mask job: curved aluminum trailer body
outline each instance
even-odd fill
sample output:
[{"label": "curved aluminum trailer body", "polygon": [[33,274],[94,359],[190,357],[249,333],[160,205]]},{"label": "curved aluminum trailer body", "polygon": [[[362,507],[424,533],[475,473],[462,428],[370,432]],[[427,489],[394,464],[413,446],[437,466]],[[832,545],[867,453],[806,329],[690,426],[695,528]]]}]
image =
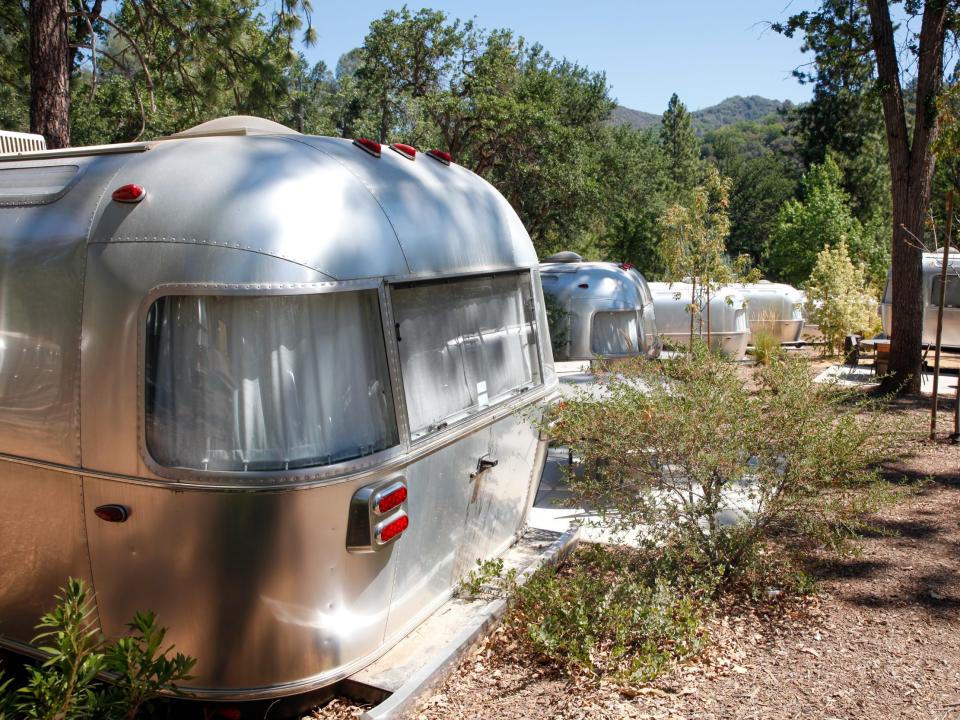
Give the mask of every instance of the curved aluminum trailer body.
[{"label": "curved aluminum trailer body", "polygon": [[[515,212],[491,186],[468,170],[419,154],[413,161],[384,146],[378,158],[345,140],[303,136],[265,121],[231,119],[198,128],[199,135],[133,145],[43,153],[0,162],[0,643],[28,652],[35,625],[69,575],[84,578],[94,588],[98,618],[107,636],[120,636],[136,610],[154,609],[177,649],[198,658],[189,690],[201,697],[243,700],[289,694],[330,684],[371,662],[437,608],[476,559],[498,554],[511,544],[522,525],[545,455],[545,444],[518,409],[538,407],[556,388],[535,249]],[[113,191],[133,182],[146,191],[138,203],[111,200]]]},{"label": "curved aluminum trailer body", "polygon": [[[711,347],[736,360],[744,359],[750,336],[746,299],[738,289],[726,287],[715,292],[710,300],[710,325]],[[690,331],[690,310],[692,285],[686,283],[649,282],[653,297],[659,333],[663,340],[680,347],[689,347]],[[694,332],[707,339],[706,308],[702,308],[699,320],[695,318]]]},{"label": "curved aluminum trailer body", "polygon": [[[937,315],[940,300],[941,276],[943,265],[943,250],[933,253],[922,253],[922,288],[924,307],[922,340],[923,344],[933,346],[936,342]],[[960,348],[960,251],[951,247],[948,256],[946,293],[943,316],[942,345],[947,347]],[[892,295],[891,274],[889,273],[880,310],[883,329],[886,336],[890,338],[892,327]]]},{"label": "curved aluminum trailer body", "polygon": [[544,262],[540,267],[542,286],[548,303],[556,307],[550,318],[555,360],[591,360],[597,357],[620,358],[643,354],[651,358],[659,356],[661,346],[656,324],[652,296],[643,275],[630,267],[607,262]]},{"label": "curved aluminum trailer body", "polygon": [[800,342],[805,320],[804,313],[805,293],[789,285],[764,281],[756,283],[733,284],[728,288],[741,294],[746,299],[748,322],[751,332],[765,331],[777,338],[781,344],[791,344]]}]

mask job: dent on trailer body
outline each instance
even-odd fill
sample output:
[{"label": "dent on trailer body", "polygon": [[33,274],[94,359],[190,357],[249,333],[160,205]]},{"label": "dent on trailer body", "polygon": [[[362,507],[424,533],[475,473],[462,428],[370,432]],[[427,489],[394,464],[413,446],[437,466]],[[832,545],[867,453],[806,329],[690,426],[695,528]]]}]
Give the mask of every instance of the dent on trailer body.
[{"label": "dent on trailer body", "polygon": [[553,263],[549,257],[540,267],[543,290],[556,309],[550,329],[557,360],[591,360],[597,357],[615,358],[642,355],[658,357],[661,347],[651,293],[642,274],[630,267],[607,262],[584,262],[574,253],[562,253],[553,257],[561,259]]},{"label": "dent on trailer body", "polygon": [[[747,315],[747,303],[742,293],[736,289],[725,287],[713,293],[710,299],[710,337],[711,347],[736,360],[744,359],[750,336],[750,327]],[[654,282],[649,284],[653,297],[659,331],[664,341],[685,348],[690,343],[692,284],[680,282]],[[694,335],[706,340],[708,333],[706,311],[704,306],[695,317],[693,327]]]},{"label": "dent on trailer body", "polygon": [[[936,252],[922,254],[923,327],[922,332],[922,341],[924,345],[935,346],[937,322],[943,265],[943,249]],[[946,347],[960,348],[960,251],[954,248],[949,248],[947,264],[947,278],[943,317],[941,344]],[[892,298],[892,272],[888,272],[888,276],[883,297],[879,309],[883,330],[887,337],[891,336],[893,311]]]},{"label": "dent on trailer body", "polygon": [[[27,650],[35,623],[69,575],[92,582],[100,622],[107,635],[119,636],[136,610],[154,609],[177,649],[199,659],[188,690],[211,698],[255,699],[308,690],[342,679],[375,659],[443,602],[474,561],[506,550],[522,527],[544,456],[544,443],[530,421],[557,388],[536,255],[521,222],[502,196],[470,171],[420,155],[413,161],[386,149],[378,160],[345,140],[302,136],[252,119],[232,135],[229,123],[154,143],[34,154],[0,164],[0,355],[0,644]],[[264,460],[197,467],[154,457],[149,441],[157,382],[151,363],[157,342],[189,351],[202,338],[202,353],[185,371],[202,374],[203,389],[187,394],[169,416],[185,423],[200,413],[244,423],[237,437],[264,438],[289,422],[289,406],[242,406],[245,416],[230,416],[230,398],[253,390],[313,409],[325,423],[360,416],[350,403],[385,409],[383,445],[278,466]],[[404,375],[395,315],[396,288],[427,281],[501,295],[479,298],[461,314],[475,323],[504,307],[506,325],[448,338],[441,354],[471,353],[471,368],[524,383],[488,399],[486,381],[460,390],[470,405],[415,437],[409,426],[406,393],[421,391]],[[378,313],[363,347],[341,327],[305,346],[295,334],[247,335],[241,311],[287,320],[301,298],[319,298],[335,292],[371,298]],[[370,545],[347,548],[352,502],[398,481],[408,496],[394,515],[363,511],[361,528]],[[304,377],[290,358],[312,346],[341,354]],[[356,365],[375,362],[354,353],[383,357],[384,375],[374,385],[354,387]],[[147,330],[160,300],[174,299],[164,323],[190,323],[186,332]],[[398,539],[380,544],[377,525],[400,512],[410,523]],[[147,191],[138,203],[112,202],[110,192],[131,182]],[[104,522],[94,511],[105,504],[121,504],[130,511],[126,522]],[[282,371],[269,376],[254,360],[265,346]]]}]

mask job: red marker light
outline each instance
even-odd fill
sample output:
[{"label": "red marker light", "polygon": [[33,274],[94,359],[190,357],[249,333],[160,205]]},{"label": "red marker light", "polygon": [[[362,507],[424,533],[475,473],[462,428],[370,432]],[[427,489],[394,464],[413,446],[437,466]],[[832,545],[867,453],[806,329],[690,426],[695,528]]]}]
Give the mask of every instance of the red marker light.
[{"label": "red marker light", "polygon": [[400,535],[409,527],[409,520],[406,514],[402,514],[394,519],[382,525],[378,526],[376,533],[376,539],[379,544],[386,544]]},{"label": "red marker light", "polygon": [[108,522],[125,522],[129,516],[129,511],[125,506],[117,504],[107,504],[95,508],[94,512],[97,517]]},{"label": "red marker light", "polygon": [[450,165],[453,161],[452,156],[449,152],[442,151],[437,149],[431,149],[427,154],[431,157],[441,162],[446,165]]},{"label": "red marker light", "polygon": [[417,152],[416,148],[410,145],[399,143],[393,143],[389,147],[399,154],[407,159],[414,160]]},{"label": "red marker light", "polygon": [[362,149],[371,155],[377,158],[381,157],[381,144],[375,141],[365,138],[358,138],[353,141],[354,145]]},{"label": "red marker light", "polygon": [[634,268],[634,265],[630,263],[626,262],[620,264],[620,268],[624,270],[629,270]]},{"label": "red marker light", "polygon": [[111,196],[114,201],[125,203],[136,203],[142,200],[145,196],[146,192],[144,188],[136,184],[126,184],[116,189]]},{"label": "red marker light", "polygon": [[407,498],[408,492],[406,486],[400,485],[396,487],[390,488],[382,495],[375,496],[374,501],[374,511],[380,514],[386,513],[402,504]]}]

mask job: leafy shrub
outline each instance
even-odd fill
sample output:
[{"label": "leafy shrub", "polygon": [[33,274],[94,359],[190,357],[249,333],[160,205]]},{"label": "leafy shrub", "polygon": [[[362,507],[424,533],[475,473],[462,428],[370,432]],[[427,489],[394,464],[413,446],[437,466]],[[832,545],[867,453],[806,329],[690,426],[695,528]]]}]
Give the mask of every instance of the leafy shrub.
[{"label": "leafy shrub", "polygon": [[879,327],[876,301],[867,289],[863,266],[856,265],[851,261],[845,243],[841,242],[835,247],[827,247],[820,251],[807,284],[808,314],[810,321],[818,325],[826,341],[826,349],[829,354],[835,354],[842,350],[846,336],[855,333],[867,336],[875,334]]},{"label": "leafy shrub", "polygon": [[544,423],[543,430],[583,459],[587,472],[568,476],[575,505],[596,508],[610,528],[626,532],[641,526],[646,547],[670,546],[689,556],[688,567],[718,577],[718,587],[747,573],[771,537],[795,547],[811,540],[839,545],[857,531],[860,514],[881,499],[880,485],[871,464],[888,455],[890,433],[882,428],[879,415],[848,391],[812,382],[806,363],[786,358],[755,369],[749,386],[732,363],[696,347],[693,352],[656,363],[640,361],[618,367],[619,374],[607,377],[602,394],[580,392]]},{"label": "leafy shrub", "polygon": [[761,365],[768,365],[773,361],[780,358],[782,352],[779,339],[773,334],[764,330],[752,331],[753,356],[756,362]]},{"label": "leafy shrub", "polygon": [[506,621],[521,634],[534,650],[568,671],[585,673],[593,678],[606,677],[629,683],[645,682],[653,679],[677,660],[694,654],[702,648],[705,638],[701,625],[701,605],[696,595],[664,578],[641,570],[648,567],[642,552],[587,544],[581,548],[561,568],[545,567],[536,572],[524,586],[513,588],[512,606]]},{"label": "leafy shrub", "polygon": [[[141,709],[163,693],[178,694],[177,683],[190,679],[189,673],[196,661],[180,653],[169,658],[172,646],[162,648],[166,629],[158,627],[154,613],[137,613],[129,626],[130,634],[110,643],[103,638],[95,617],[95,608],[83,581],[71,578],[58,598],[59,605],[41,618],[34,642],[48,658],[29,670],[26,685],[14,691],[11,680],[0,679],[0,719],[25,718],[41,720],[67,720],[83,718],[114,720],[135,718]],[[105,683],[100,678],[104,675],[110,676],[112,683]]]}]

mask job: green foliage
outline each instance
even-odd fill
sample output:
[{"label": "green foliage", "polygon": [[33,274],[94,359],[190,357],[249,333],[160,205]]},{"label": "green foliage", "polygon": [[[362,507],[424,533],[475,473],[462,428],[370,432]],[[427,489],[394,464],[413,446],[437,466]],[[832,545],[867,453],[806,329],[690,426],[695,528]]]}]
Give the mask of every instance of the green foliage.
[{"label": "green foliage", "polygon": [[836,247],[827,247],[818,253],[816,262],[807,284],[808,314],[810,321],[818,325],[826,340],[826,351],[834,355],[842,350],[846,336],[853,333],[870,336],[876,332],[878,324],[877,302],[867,289],[863,268],[853,263],[850,258],[845,243],[841,241]]},{"label": "green foliage", "polygon": [[669,174],[677,190],[684,191],[692,188],[697,185],[701,175],[701,169],[699,143],[694,132],[690,115],[685,106],[674,92],[663,115],[659,136],[661,147],[667,160]]},{"label": "green foliage", "polygon": [[569,334],[569,314],[552,294],[544,293],[544,302],[550,335],[553,356],[557,358],[566,356],[568,352]]},{"label": "green foliage", "polygon": [[857,261],[866,265],[873,280],[879,283],[885,278],[889,260],[889,250],[880,232],[866,232],[863,226],[851,212],[849,198],[841,186],[842,174],[834,159],[828,156],[823,164],[813,166],[805,175],[802,182],[802,200],[789,200],[780,208],[775,229],[771,237],[766,266],[776,278],[792,284],[800,284],[810,275],[819,252],[826,246],[844,243],[851,248]]},{"label": "green foliage", "polygon": [[[665,275],[669,281],[691,282],[690,311],[696,316],[710,306],[710,296],[726,283],[752,280],[756,273],[748,272],[748,258],[741,257],[731,264],[726,252],[726,241],[731,227],[728,215],[730,180],[722,176],[715,167],[709,166],[704,184],[695,188],[691,195],[691,202],[686,206],[678,204],[669,207],[660,218],[661,243],[660,252],[666,270]],[[694,328],[692,324],[690,341],[692,345]]]},{"label": "green foliage", "polygon": [[801,172],[799,163],[794,154],[793,141],[783,120],[772,115],[761,122],[741,123],[708,133],[704,140],[704,155],[714,162],[722,174],[732,179],[729,211],[731,227],[728,249],[733,256],[747,254],[755,266],[761,264],[775,226],[779,209],[784,202],[794,196]]},{"label": "green foliage", "polygon": [[705,640],[701,625],[702,607],[696,595],[663,577],[649,576],[640,570],[641,553],[589,545],[582,548],[561,568],[548,567],[538,570],[524,586],[515,589],[507,622],[526,639],[534,650],[568,671],[630,683],[644,683],[655,678],[677,661],[694,654],[702,648]]},{"label": "green foliage", "polygon": [[763,330],[753,330],[751,340],[753,347],[752,354],[756,362],[760,365],[769,365],[781,358],[782,352],[779,338],[770,332]]},{"label": "green foliage", "polygon": [[457,161],[494,183],[514,206],[542,255],[559,248],[576,247],[593,234],[602,218],[604,169],[600,158],[609,130],[604,123],[613,106],[604,76],[567,61],[555,59],[539,45],[529,45],[506,30],[486,31],[469,22],[450,20],[443,11],[421,10],[415,13],[405,8],[389,12],[373,23],[357,58],[353,101],[349,107],[353,115],[342,124],[359,133],[385,140],[447,148]]},{"label": "green foliage", "polygon": [[460,582],[457,591],[459,595],[468,599],[474,599],[512,593],[516,588],[518,571],[514,568],[504,573],[504,561],[500,558],[494,558],[486,560],[476,559],[476,570],[471,570]]},{"label": "green foliage", "polygon": [[605,523],[621,533],[644,527],[642,541],[650,550],[659,546],[682,549],[687,564],[715,574],[721,586],[749,575],[765,545],[774,539],[787,550],[813,540],[837,543],[854,535],[860,515],[878,496],[872,492],[880,483],[872,466],[890,453],[892,434],[883,428],[879,411],[836,387],[813,382],[805,362],[785,358],[754,369],[748,383],[735,366],[695,345],[694,351],[667,361],[625,363],[606,382],[603,396],[582,392],[570,399],[543,426],[543,431],[582,458],[587,471],[568,476],[575,506],[597,508]]},{"label": "green foliage", "polygon": [[[71,578],[61,595],[57,596],[58,607],[43,616],[38,626],[39,633],[33,641],[47,657],[42,663],[30,668],[26,685],[14,691],[11,679],[0,683],[0,717],[32,718],[38,720],[66,720],[95,717],[105,720],[132,719],[144,707],[164,693],[177,693],[177,683],[190,679],[189,673],[196,661],[179,653],[170,658],[171,647],[162,647],[166,630],[157,626],[154,613],[138,613],[128,626],[130,633],[112,643],[103,640],[96,618],[95,607],[83,581]],[[112,684],[105,683],[99,677],[104,674],[111,676]]]}]

